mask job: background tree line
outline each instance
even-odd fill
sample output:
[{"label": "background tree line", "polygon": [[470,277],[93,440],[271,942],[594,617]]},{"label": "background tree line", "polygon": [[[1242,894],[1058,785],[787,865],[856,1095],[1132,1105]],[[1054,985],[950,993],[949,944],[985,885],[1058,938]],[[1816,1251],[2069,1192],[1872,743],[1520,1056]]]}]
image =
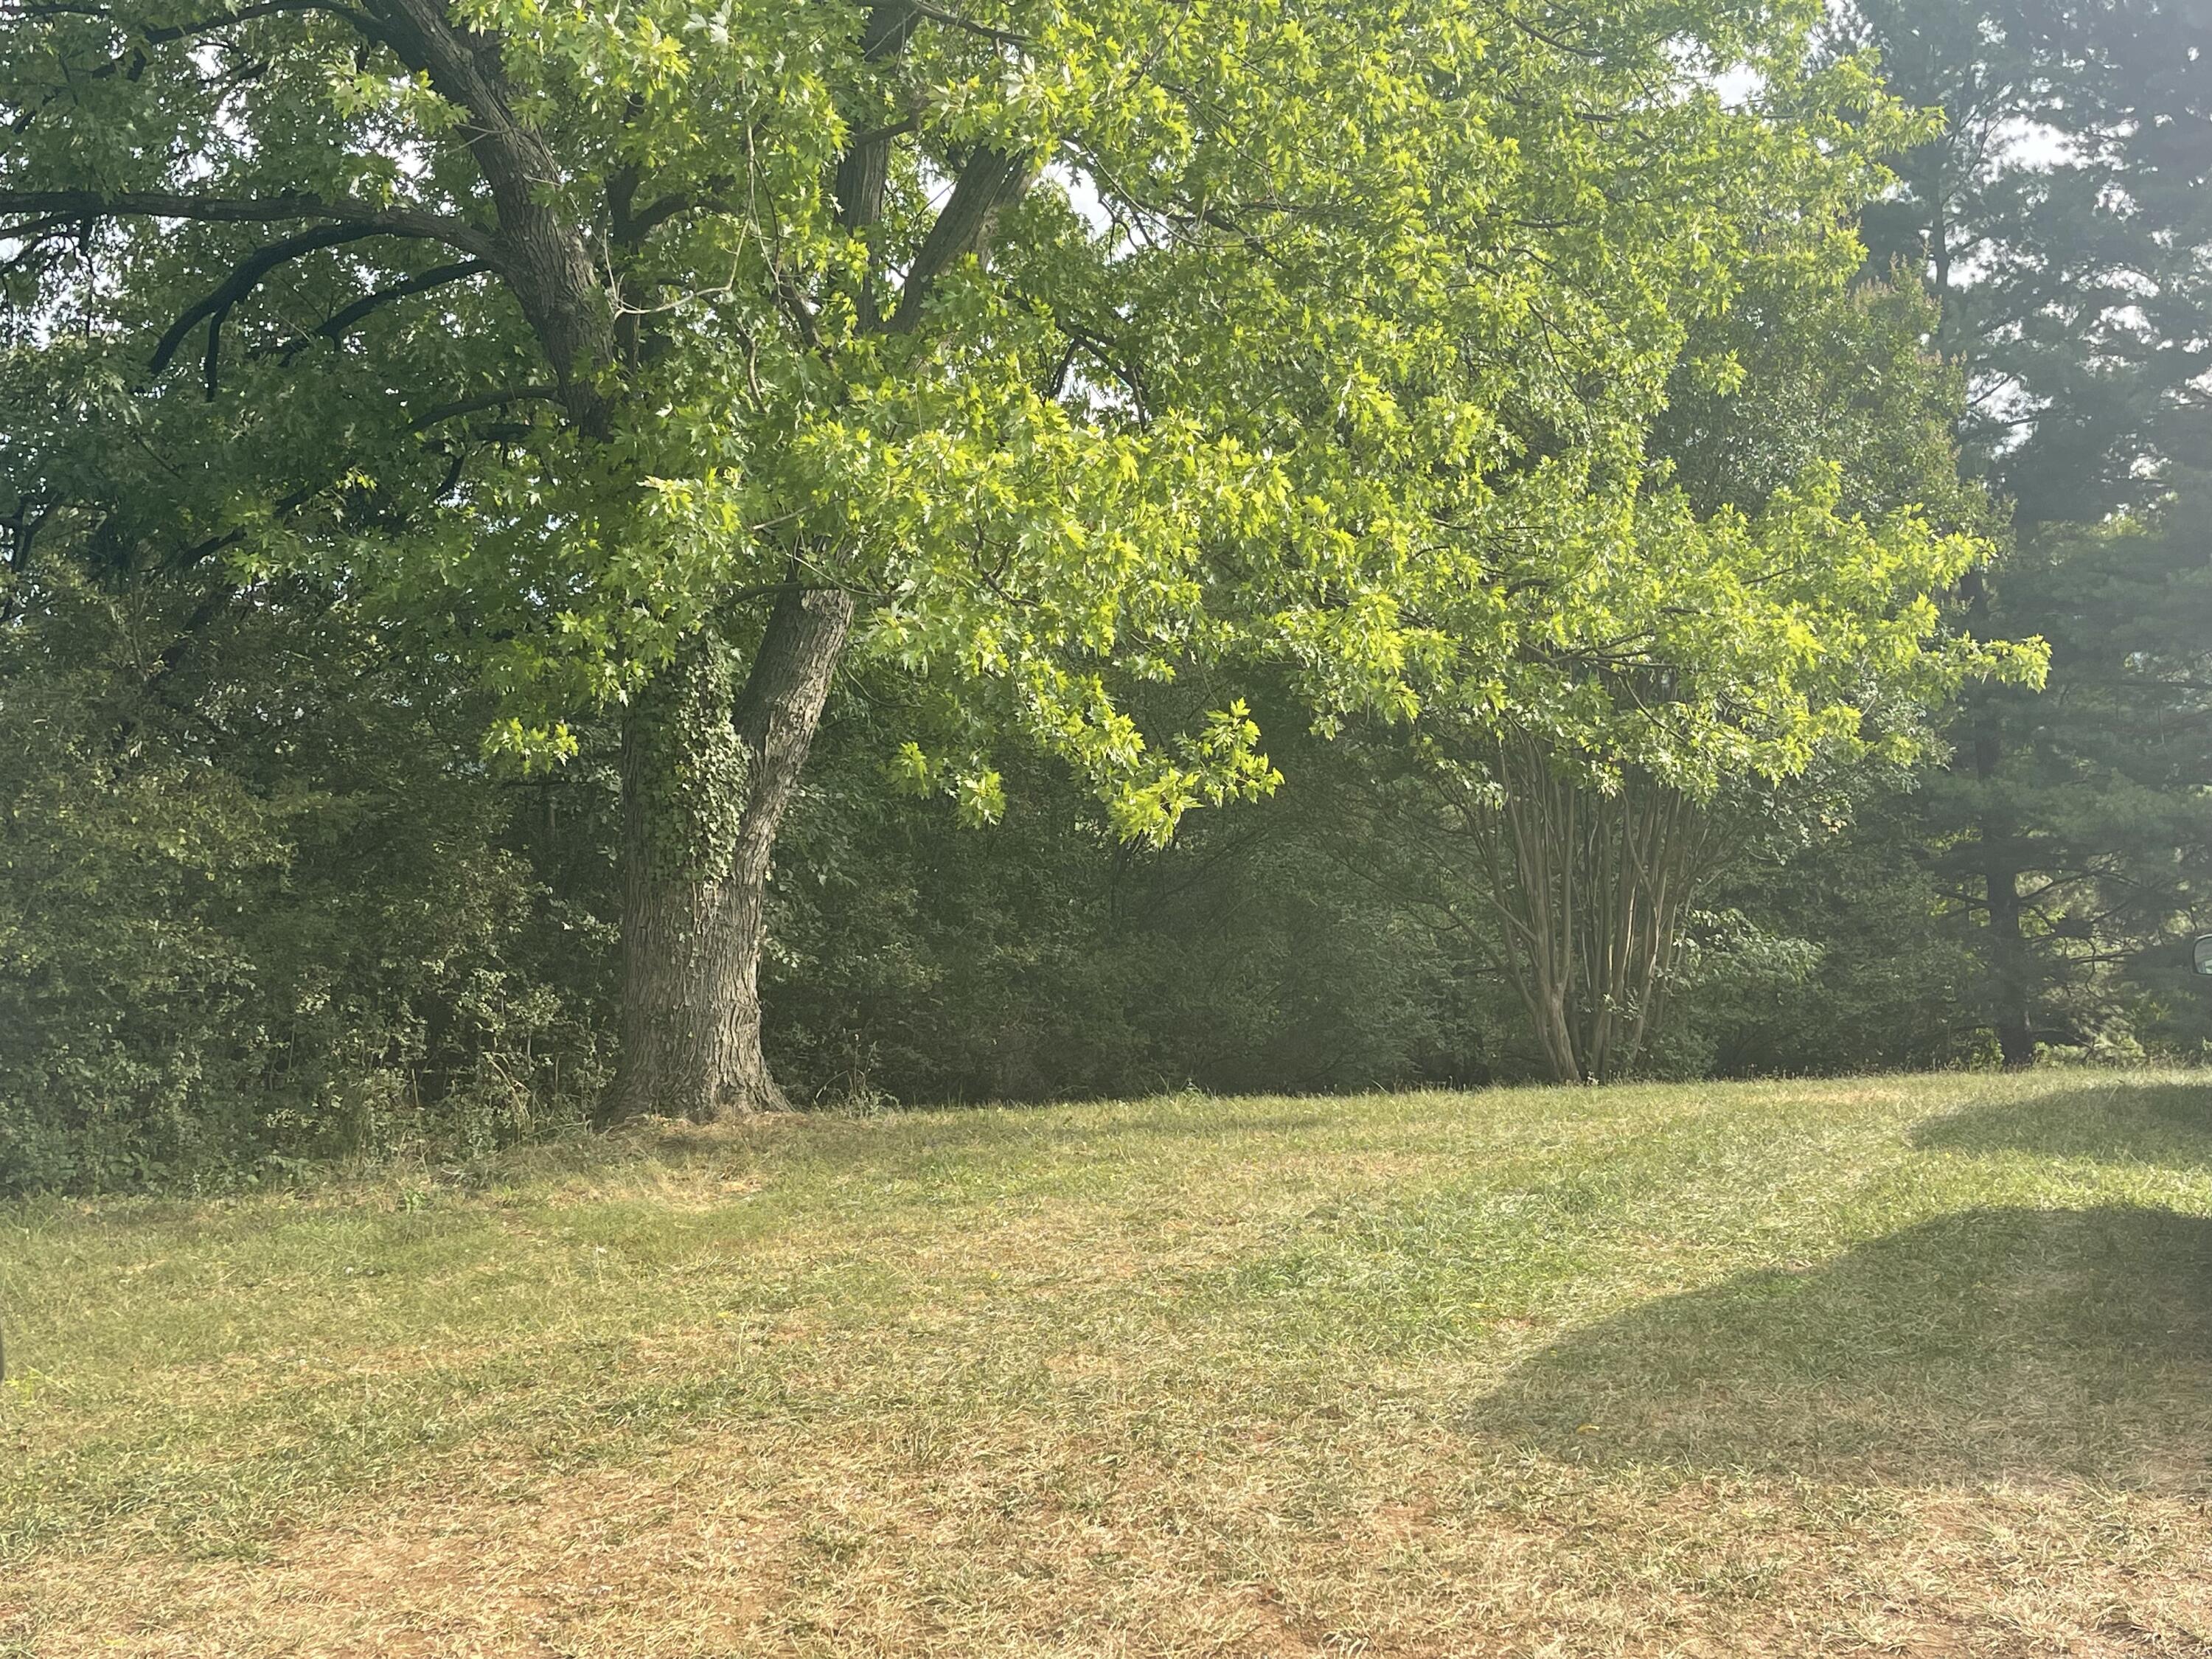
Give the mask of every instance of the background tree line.
[{"label": "background tree line", "polygon": [[[492,8],[23,4],[0,52],[11,136],[0,175],[9,314],[0,409],[0,1187],[100,1188],[262,1176],[303,1161],[411,1147],[452,1158],[627,1109],[1073,1096],[1839,1069],[2201,1050],[2207,1014],[2180,973],[2212,853],[2212,554],[2203,526],[2212,39],[2184,3],[1933,5],[1478,8],[1484,65],[1397,9],[1219,24],[1134,4],[1111,19],[1149,58],[1048,6],[853,8],[532,27]],[[1020,78],[1039,62],[1073,66],[1054,105]],[[1759,88],[1733,103],[1698,90],[1723,65]],[[1255,137],[1356,131],[1360,153]],[[744,135],[744,155],[691,155],[706,131]],[[762,78],[744,47],[820,64]]]}]

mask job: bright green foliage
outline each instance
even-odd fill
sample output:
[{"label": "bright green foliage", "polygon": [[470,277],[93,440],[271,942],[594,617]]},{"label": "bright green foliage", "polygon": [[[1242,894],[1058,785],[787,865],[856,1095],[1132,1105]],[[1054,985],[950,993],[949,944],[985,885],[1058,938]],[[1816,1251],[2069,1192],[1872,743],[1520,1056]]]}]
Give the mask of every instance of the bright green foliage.
[{"label": "bright green foliage", "polygon": [[[1738,791],[1721,804],[1729,858],[1716,868],[1689,933],[1677,1020],[1653,1059],[1661,1070],[1784,1073],[1949,1063],[1981,1057],[1986,1042],[1974,1028],[1972,957],[1940,921],[1945,897],[1933,872],[1912,854],[1916,818],[1931,781],[1927,766],[1865,765],[1833,756],[1781,787]],[[1844,507],[1875,517],[1916,503],[1936,528],[1994,534],[2002,514],[1980,487],[1960,478],[1951,430],[1963,400],[1963,377],[1929,352],[1936,308],[1913,283],[1862,283],[1824,299],[1774,287],[1750,289],[1713,331],[1745,368],[1739,386],[1719,392],[1680,383],[1654,438],[1692,500],[1753,508],[1817,457],[1841,465]],[[1942,708],[1896,695],[1869,700],[1864,729],[1894,751],[1940,755]]]},{"label": "bright green foliage", "polygon": [[2035,684],[2043,655],[2033,641],[1970,641],[1945,628],[1936,598],[1989,556],[1983,514],[1956,480],[1940,425],[1949,379],[1922,356],[1909,297],[1849,291],[1855,242],[1820,240],[1796,267],[1753,266],[1741,276],[1745,314],[1717,312],[1680,343],[1664,410],[1655,404],[1645,464],[1612,483],[1601,474],[1580,480],[1575,504],[1499,543],[1478,539],[1420,574],[1453,645],[1434,697],[1445,729],[1489,727],[1501,714],[1599,787],[1628,772],[1704,800],[1735,784],[1771,783],[1862,757],[1903,763],[1929,752],[1924,712],[1972,676]]},{"label": "bright green foliage", "polygon": [[[1640,492],[1639,439],[1693,319],[1723,308],[1747,261],[1816,274],[1844,257],[1870,150],[1903,131],[1853,65],[1808,80],[1796,63],[1811,9],[1613,5],[1575,19],[1494,8],[1004,4],[958,13],[863,7],[461,7],[496,50],[504,108],[557,170],[531,187],[600,270],[589,314],[546,314],[519,205],[485,181],[455,88],[407,71],[404,5],[185,19],[131,0],[96,9],[29,7],[0,56],[12,128],[0,156],[0,199],[34,246],[14,280],[48,327],[90,330],[122,420],[188,474],[176,521],[247,573],[308,568],[465,653],[508,702],[494,745],[532,760],[567,752],[563,722],[629,692],[695,631],[744,649],[763,592],[795,580],[842,586],[866,601],[860,655],[955,684],[987,728],[908,770],[992,816],[988,733],[1011,726],[1095,781],[1124,834],[1164,837],[1188,807],[1268,788],[1255,728],[1225,701],[1180,740],[1141,733],[1114,686],[1255,654],[1286,659],[1323,711],[1413,713],[1423,697],[1579,732],[1582,747],[1662,763],[1704,787],[1732,766],[1788,771],[1849,721],[1840,678],[1914,659],[1929,620],[1910,600],[1972,557],[1902,519],[1864,531],[1838,521],[1820,478],[1757,522],[1694,521],[1681,503]],[[1709,675],[1681,737],[1625,729],[1589,670],[1620,652]],[[1731,63],[1762,69],[1774,88],[1761,108],[1730,109],[1698,78]],[[991,259],[938,260],[930,239],[980,204]],[[859,212],[837,170],[868,155],[889,169],[879,216]],[[346,239],[256,264],[252,253],[302,225]],[[142,391],[153,338],[190,314],[161,378]],[[495,270],[450,279],[456,252]]]},{"label": "bright green foliage", "polygon": [[[494,848],[515,838],[499,789],[562,764],[594,814],[588,845],[538,846],[540,876],[603,913],[606,721],[629,711],[652,822],[700,875],[726,858],[749,778],[726,726],[775,604],[798,588],[838,588],[856,604],[848,692],[893,696],[903,716],[863,725],[830,796],[936,795],[972,824],[1003,817],[1037,750],[1077,776],[1091,808],[1047,793],[1040,842],[1170,842],[1189,812],[1275,790],[1287,728],[1405,727],[1448,751],[1526,732],[1595,790],[1632,775],[1703,799],[1922,745],[1915,710],[1973,672],[2033,678],[2032,657],[1944,637],[1930,598],[1984,555],[1948,482],[1869,485],[1859,451],[1921,428],[1922,380],[1861,397],[1848,433],[1817,419],[1821,376],[1762,366],[1759,317],[1819,318],[1830,366],[1869,331],[1822,310],[1860,260],[1856,215],[1884,178],[1873,158],[1928,137],[1856,61],[1806,68],[1818,4],[1249,0],[767,4],[277,3],[223,9],[15,0],[0,38],[0,238],[6,245],[0,512],[17,581],[171,597],[165,653],[232,611],[283,638],[305,594],[346,643],[297,676],[339,708],[356,649],[411,690],[309,763],[278,754],[238,787],[239,869],[296,867],[275,801],[360,772],[392,780],[380,822],[440,799],[469,819],[439,879],[514,901],[476,940],[531,936],[547,912]],[[292,677],[241,651],[192,709],[283,707]],[[1682,422],[1701,398],[1740,435],[1786,405],[1793,416],[1725,465]],[[44,696],[77,648],[29,611],[9,620]],[[1358,1065],[1395,1076],[1429,1029],[1413,1021]],[[183,776],[196,751],[166,729],[143,775]],[[596,970],[584,952],[544,1030],[568,1021]],[[397,1001],[458,1007],[442,965]],[[401,858],[379,899],[418,905],[421,872]],[[1354,951],[1381,955],[1403,920],[1388,906]],[[448,747],[465,729],[497,765],[477,770]],[[804,936],[768,979],[825,959]],[[1733,104],[1715,86],[1747,70],[1759,91]],[[94,774],[114,721],[79,744]],[[241,777],[258,727],[222,758]],[[1277,1007],[1327,1000],[1304,981]],[[1149,1053],[1201,1053],[1188,1031]]]},{"label": "bright green foliage", "polygon": [[[2040,674],[2040,653],[1999,641],[1983,647],[1943,635],[1933,592],[1975,566],[1986,550],[1968,537],[1937,534],[1913,508],[1873,524],[1841,515],[1841,470],[1832,464],[1776,492],[1754,518],[1725,507],[1701,523],[1680,496],[1641,504],[1611,538],[1554,547],[1540,578],[1557,603],[1536,605],[1513,636],[1522,659],[1498,680],[1454,689],[1504,708],[1565,755],[1583,754],[1601,769],[1633,769],[1693,796],[1709,796],[1731,779],[1794,777],[1822,755],[1872,752],[1891,761],[1911,758],[1909,733],[1869,739],[1863,718],[1875,698],[1937,702],[1969,668],[2032,681]],[[1584,670],[1572,679],[1556,672],[1562,661]]]},{"label": "bright green foliage", "polygon": [[[1798,482],[1810,474],[1832,492],[1833,512],[1850,523],[1911,528],[1896,574],[1948,573],[1924,588],[1904,583],[1886,609],[1879,594],[1863,587],[1859,611],[1903,628],[1887,641],[1891,668],[1870,665],[1860,683],[1859,729],[1779,793],[1744,772],[1754,788],[1741,803],[1744,831],[1798,836],[1812,827],[1808,813],[1840,820],[1866,787],[1884,790],[1911,781],[1911,769],[1946,752],[1936,726],[1961,664],[1996,670],[1995,678],[2033,688],[2045,659],[2033,636],[1978,649],[1956,639],[1957,618],[1939,618],[1931,602],[1983,573],[1955,561],[1969,543],[1985,548],[2001,526],[2001,511],[1978,483],[1960,478],[1951,429],[1965,392],[1962,376],[1929,351],[1936,307],[1917,286],[1859,280],[1819,288],[1753,285],[1701,342],[1707,351],[1725,350],[1742,370],[1734,386],[1713,391],[1681,374],[1652,433],[1668,477],[1701,512],[1770,514],[1796,498]],[[1871,631],[1846,623],[1826,635],[1878,653]],[[1901,634],[1936,624],[1923,639],[1933,660],[1914,657]],[[1845,561],[1830,580],[1867,579],[1870,568]],[[1831,660],[1821,666],[1841,684],[1850,672]]]},{"label": "bright green foliage", "polygon": [[1644,1064],[1706,960],[1734,957],[1756,933],[1724,919],[1699,930],[1686,908],[1732,858],[1819,838],[1837,828],[1864,775],[1893,776],[1937,752],[1931,715],[1970,674],[2033,684],[2043,667],[2038,642],[1968,641],[1946,626],[1934,596],[1980,564],[1988,508],[1957,477],[1947,429],[1959,385],[1921,344],[1931,313],[1912,293],[1854,285],[1851,243],[1806,264],[1754,263],[1734,305],[1691,330],[1648,443],[1653,460],[1613,534],[1528,549],[1491,603],[1508,618],[1513,669],[1493,683],[1453,683],[1424,722],[1431,804],[1441,823],[1401,831],[1439,844],[1437,873],[1410,885],[1513,983],[1554,1078],[1618,1075]]}]

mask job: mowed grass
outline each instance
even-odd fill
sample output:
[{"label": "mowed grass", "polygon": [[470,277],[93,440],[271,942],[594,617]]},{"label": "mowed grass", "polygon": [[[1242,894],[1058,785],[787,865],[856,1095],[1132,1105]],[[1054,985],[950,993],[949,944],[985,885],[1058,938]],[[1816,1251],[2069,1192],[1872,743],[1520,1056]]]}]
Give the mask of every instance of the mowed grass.
[{"label": "mowed grass", "polygon": [[1306,1100],[1206,1100],[785,1120],[535,1152],[465,1185],[421,1173],[228,1202],[35,1202],[0,1208],[0,1290],[15,1378],[0,1389],[0,1654],[295,1655],[2212,1655],[2212,1076],[2052,1073]]}]

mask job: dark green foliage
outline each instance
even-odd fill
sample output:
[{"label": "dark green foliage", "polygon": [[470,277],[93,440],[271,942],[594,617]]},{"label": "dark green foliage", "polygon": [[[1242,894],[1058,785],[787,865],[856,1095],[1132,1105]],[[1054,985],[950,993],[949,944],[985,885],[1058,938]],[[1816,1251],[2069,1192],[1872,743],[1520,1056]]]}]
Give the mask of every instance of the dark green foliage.
[{"label": "dark green foliage", "polygon": [[2039,1043],[2124,1053],[2159,1033],[2142,996],[2145,982],[2212,902],[2212,706],[2205,669],[2212,663],[2212,555],[2196,514],[2180,507],[2098,527],[2035,526],[1990,598],[1990,613],[2027,621],[2052,643],[2052,686],[2034,701],[1994,697],[1972,704],[1960,719],[1961,763],[1931,786],[1925,827],[1935,868],[1954,906],[1985,918],[1991,868],[2009,871],[2020,898],[2021,939],[2008,983],[2004,954],[1993,953],[1984,970],[1984,1003],[2000,1019],[2020,1018]]},{"label": "dark green foliage", "polygon": [[[445,543],[410,542],[531,427],[506,410],[450,452],[403,422],[375,480],[352,468],[364,435],[325,411],[447,378],[448,331],[387,311],[314,347],[330,402],[287,402],[292,318],[343,315],[351,269],[325,248],[272,275],[232,327],[222,402],[179,371],[146,396],[148,313],[118,334],[49,329],[31,264],[7,277],[0,363],[0,1191],[225,1186],[349,1157],[453,1158],[586,1121],[613,1062],[618,705],[573,696],[574,758],[527,780],[483,758],[502,690],[553,684],[560,563],[508,585],[501,495]],[[1955,761],[1931,775],[1822,762],[1784,783],[1741,773],[1708,805],[1728,846],[1663,976],[1669,1018],[1632,1064],[1679,1077],[1989,1063],[2055,1049],[2096,1058],[2205,1052],[2212,1008],[2179,944],[2212,916],[2212,22],[2185,0],[1862,0],[1835,43],[1876,53],[1899,94],[1947,117],[1863,220],[1869,261],[1847,292],[1778,244],[1747,256],[1731,307],[1694,316],[1664,397],[1628,445],[1701,514],[1759,511],[1820,464],[1840,470],[1839,512],[1871,519],[1916,507],[1936,528],[2004,541],[2005,561],[1946,596],[1954,625],[1985,640],[2047,639],[2051,690],[1976,690],[1941,716]],[[776,857],[763,983],[769,1053],[793,1100],[826,1105],[1464,1084],[1540,1074],[1525,1008],[1497,971],[1498,916],[1452,807],[1419,777],[1407,728],[1345,713],[1331,742],[1312,735],[1278,655],[1235,686],[1101,671],[1144,730],[1191,732],[1248,693],[1281,791],[1192,817],[1002,743],[1018,700],[848,659]],[[747,754],[729,726],[742,660],[696,647],[631,725],[686,869],[728,863]],[[1858,708],[1869,741],[1925,734],[1929,712],[1869,670]],[[527,383],[498,305],[472,312],[489,384]],[[925,552],[964,584],[973,548],[939,528]],[[1479,560],[1469,576],[1565,616],[1586,592],[1532,599]],[[1528,591],[1547,594],[1555,543],[1531,532]],[[1238,716],[1230,796],[1257,787]],[[390,355],[390,374],[365,377],[356,336]],[[1600,669],[1561,661],[1546,670],[1585,690]],[[58,232],[40,260],[92,258]],[[1166,546],[1182,520],[1152,502]]]},{"label": "dark green foliage", "polygon": [[[1976,1016],[1974,957],[1943,922],[1946,894],[1914,844],[1929,778],[1888,767],[1841,773],[1827,768],[1762,800],[1734,804],[1734,854],[1715,879],[1695,929],[1680,1020],[1653,1062],[1671,1075],[1802,1074],[1968,1063],[1993,1056]],[[1705,502],[1753,505],[1816,457],[1840,463],[1850,508],[1874,514],[1914,504],[1942,526],[1991,535],[2002,529],[2002,507],[1958,471],[1952,427],[1964,398],[1963,375],[1932,356],[1938,309],[1908,268],[1874,270],[1844,301],[1808,310],[1784,290],[1751,293],[1714,328],[1708,349],[1728,349],[1745,368],[1741,386],[1723,396],[1684,380],[1656,431],[1687,487]],[[1923,720],[1921,710],[1869,707],[1872,721]]]},{"label": "dark green foliage", "polygon": [[16,574],[0,647],[0,1188],[95,1190],[254,1180],[309,1160],[410,1150],[459,1157],[581,1114],[604,1079],[603,1042],[593,1026],[605,932],[585,908],[552,899],[538,871],[556,869],[537,796],[497,784],[459,760],[453,734],[471,722],[449,689],[392,661],[357,623],[308,591],[232,592],[159,572],[95,579],[55,556]]},{"label": "dark green foliage", "polygon": [[1915,507],[1943,529],[1989,533],[2001,520],[1984,491],[1959,477],[1952,428],[1964,394],[1963,377],[1928,349],[1938,318],[1935,302],[1908,270],[1868,276],[1843,294],[1807,293],[1782,280],[1747,288],[1729,311],[1704,329],[1692,361],[1699,363],[1726,355],[1740,368],[1740,381],[1723,391],[1694,371],[1678,374],[1652,434],[1654,446],[1702,509],[1728,505],[1753,512],[1815,462],[1829,461],[1842,468],[1845,508],[1870,517]]},{"label": "dark green foliage", "polygon": [[656,855],[674,869],[717,871],[726,867],[735,850],[740,811],[746,793],[748,757],[732,724],[732,665],[726,652],[704,647],[692,651],[659,678],[647,694],[630,730],[641,776],[654,780],[652,798],[640,806]]},{"label": "dark green foliage", "polygon": [[2190,1042],[2202,1024],[2169,981],[2173,939],[2212,916],[2212,551],[2201,502],[2212,435],[2203,384],[2212,349],[2212,15],[2191,0],[1861,0],[1847,43],[1875,50],[1897,91],[1946,112],[1943,134],[1900,161],[1903,186],[1866,226],[1878,268],[1899,259],[1924,270],[1942,309],[1937,340],[1969,381],[1963,460],[2013,504],[2015,552],[1963,597],[1966,623],[1987,637],[2040,635],[2051,643],[2050,688],[2039,696],[1994,689],[1967,697],[1950,727],[1958,757],[1910,834],[1978,957],[1975,1013],[2015,1064],[2044,1048],[2126,1054],[2145,1042]]},{"label": "dark green foliage", "polygon": [[1308,764],[1278,798],[1193,823],[1162,850],[1120,842],[1096,805],[1052,769],[1027,767],[1010,778],[1010,809],[1000,824],[977,831],[938,804],[884,802],[868,780],[885,762],[881,743],[850,712],[826,734],[814,788],[778,856],[776,947],[767,972],[770,1042],[780,1073],[828,1097],[879,1092],[906,1102],[1127,1095],[1188,1085],[1223,1091],[1344,1090],[1471,1075],[1461,967],[1419,915],[1376,888],[1330,818],[1328,780]]},{"label": "dark green foliage", "polygon": [[1911,795],[1886,788],[1856,804],[1852,821],[1740,864],[1716,889],[1704,924],[1674,1068],[1730,1075],[1795,1075],[1948,1066],[1995,1058],[1972,1005],[1975,963],[1964,942],[1938,923],[1944,899],[1927,869],[1902,850],[1915,802]]}]

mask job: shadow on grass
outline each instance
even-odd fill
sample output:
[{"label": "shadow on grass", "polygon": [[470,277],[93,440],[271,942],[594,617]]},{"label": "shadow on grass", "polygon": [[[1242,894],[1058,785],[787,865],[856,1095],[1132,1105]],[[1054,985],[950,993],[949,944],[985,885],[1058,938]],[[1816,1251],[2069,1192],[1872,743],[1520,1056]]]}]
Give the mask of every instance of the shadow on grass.
[{"label": "shadow on grass", "polygon": [[1706,1290],[1666,1297],[1570,1334],[1521,1366],[1480,1409],[1478,1427],[1513,1444],[1577,1462],[1920,1480],[1963,1477],[2060,1475],[2203,1488],[2212,1482],[2212,1220],[2145,1207],[2061,1211],[2004,1207],[1949,1215],[1866,1244],[1813,1267],[1743,1273]]},{"label": "shadow on grass", "polygon": [[1979,1153],[2014,1152],[2109,1162],[2144,1162],[2183,1168],[2212,1168],[2212,1076],[2200,1084],[2122,1080],[2079,1085],[2019,1101],[1978,1107],[1924,1121],[1912,1130],[1912,1144],[1923,1149]]}]

